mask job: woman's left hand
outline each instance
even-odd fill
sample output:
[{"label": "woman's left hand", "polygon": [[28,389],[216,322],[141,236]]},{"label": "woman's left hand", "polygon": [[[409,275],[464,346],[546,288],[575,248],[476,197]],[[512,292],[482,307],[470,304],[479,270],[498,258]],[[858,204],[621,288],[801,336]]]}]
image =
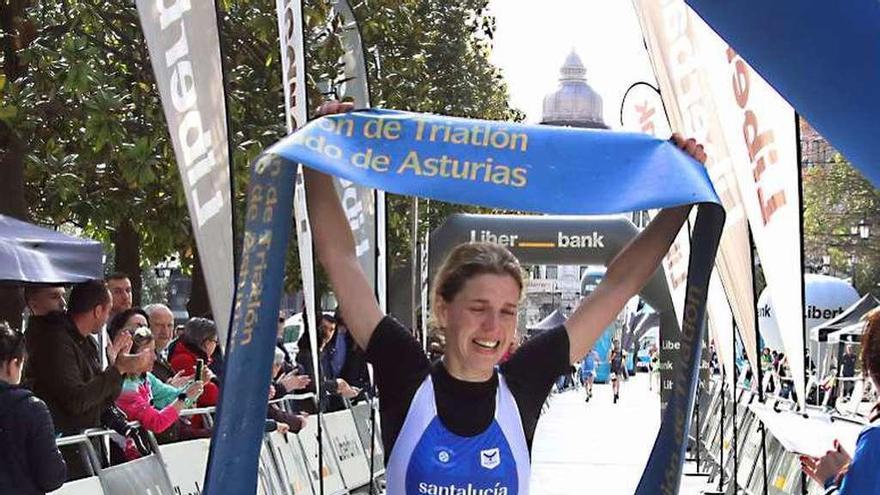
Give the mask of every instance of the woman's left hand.
[{"label": "woman's left hand", "polygon": [[806,456],[801,456],[801,465],[804,472],[813,479],[823,486],[826,481],[833,476],[837,476],[839,472],[851,462],[851,456],[845,451],[836,439],[834,442],[834,450],[829,450],[821,458],[817,458]]}]

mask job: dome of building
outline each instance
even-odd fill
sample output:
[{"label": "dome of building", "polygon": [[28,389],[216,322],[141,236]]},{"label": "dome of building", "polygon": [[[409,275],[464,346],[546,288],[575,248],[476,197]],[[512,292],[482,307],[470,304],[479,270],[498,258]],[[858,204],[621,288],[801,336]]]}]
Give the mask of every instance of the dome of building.
[{"label": "dome of building", "polygon": [[591,87],[587,84],[585,67],[576,52],[572,50],[560,70],[560,86],[556,91],[544,97],[541,124],[608,129],[603,118],[603,104],[601,96]]}]

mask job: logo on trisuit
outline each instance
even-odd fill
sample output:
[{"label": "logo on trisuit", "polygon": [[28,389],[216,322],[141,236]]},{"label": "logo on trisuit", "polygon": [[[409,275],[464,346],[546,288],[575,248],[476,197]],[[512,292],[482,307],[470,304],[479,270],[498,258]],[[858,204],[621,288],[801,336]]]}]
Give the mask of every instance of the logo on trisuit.
[{"label": "logo on trisuit", "polygon": [[496,467],[500,464],[500,453],[498,448],[494,448],[492,449],[482,450],[480,453],[480,462],[483,468],[492,469]]}]

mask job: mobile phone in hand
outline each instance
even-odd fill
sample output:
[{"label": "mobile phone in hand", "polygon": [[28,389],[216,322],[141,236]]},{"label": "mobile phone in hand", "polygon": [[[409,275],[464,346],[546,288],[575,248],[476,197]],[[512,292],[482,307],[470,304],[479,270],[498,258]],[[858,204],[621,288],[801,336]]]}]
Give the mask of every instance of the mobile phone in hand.
[{"label": "mobile phone in hand", "polygon": [[196,364],[195,375],[194,379],[197,381],[202,379],[204,364],[204,360],[200,359],[198,359]]}]

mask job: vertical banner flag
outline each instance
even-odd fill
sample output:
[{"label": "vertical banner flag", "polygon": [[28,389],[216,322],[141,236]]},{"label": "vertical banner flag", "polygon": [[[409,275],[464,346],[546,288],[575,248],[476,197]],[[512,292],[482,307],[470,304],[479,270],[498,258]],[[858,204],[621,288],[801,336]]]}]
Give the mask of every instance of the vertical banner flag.
[{"label": "vertical banner flag", "polygon": [[841,3],[795,0],[740,0],[735,3],[713,0],[688,0],[689,4],[783,96],[824,136],[846,155],[876,187],[880,187],[880,140],[875,138],[876,116],[880,111],[880,73],[875,65],[880,56],[880,1],[861,1]]},{"label": "vertical banner flag", "polygon": [[805,391],[805,335],[802,248],[803,237],[801,220],[800,171],[797,154],[796,118],[793,109],[740,57],[704,24],[695,14],[691,16],[702,25],[705,47],[714,39],[715,66],[707,70],[715,79],[712,85],[723,104],[719,106],[719,116],[725,122],[741,124],[725,126],[724,131],[732,153],[736,156],[735,169],[744,205],[773,304],[800,405],[804,407]]},{"label": "vertical banner flag", "polygon": [[709,332],[720,362],[726,372],[725,379],[733,392],[735,384],[734,377],[735,356],[734,339],[734,330],[733,316],[718,275],[717,270],[713,270],[709,286],[709,292],[707,296],[707,309]]},{"label": "vertical banner flag", "polygon": [[[677,323],[673,326],[668,324],[673,320],[679,322],[683,321],[688,262],[690,255],[690,228],[688,222],[680,229],[662,262],[665,276],[676,318],[661,318],[659,339],[660,381],[661,411],[666,408],[674,385],[675,366],[679,359],[679,343],[681,331]],[[659,92],[654,87],[645,83],[631,86],[626,93],[622,108],[621,121],[624,128],[636,132],[643,132],[655,137],[666,138],[672,133]],[[648,216],[652,219],[660,210],[650,210]]]},{"label": "vertical banner flag", "polygon": [[[308,116],[303,17],[301,0],[276,0],[276,6],[278,21],[286,123],[288,133],[293,133],[308,120]],[[309,334],[310,352],[317,371],[318,355],[318,337],[314,263],[311,231],[308,214],[305,189],[301,164],[297,166],[294,200],[294,210],[295,228],[301,272],[304,307],[304,319]],[[322,397],[321,384],[314,376],[316,397]]]},{"label": "vertical banner flag", "polygon": [[[377,238],[384,238],[384,225],[384,221],[377,227],[377,204],[380,200],[384,203],[384,192],[360,186],[348,180],[334,178],[335,185],[354,237],[357,257],[362,268],[377,295],[382,294],[380,301],[384,299],[384,278],[381,283],[377,264]],[[355,15],[347,0],[332,0],[333,9],[342,19],[341,41],[344,51],[341,62],[343,67],[344,77],[340,90],[340,96],[352,99],[356,109],[370,108],[368,79],[361,36]],[[384,252],[379,255],[384,258]]]},{"label": "vertical banner flag", "polygon": [[213,314],[223,346],[227,341],[234,286],[234,271],[230,163],[223,77],[215,5],[213,1],[190,2],[183,0],[136,0],[137,7],[177,161]]},{"label": "vertical banner flag", "polygon": [[283,284],[287,245],[290,234],[295,168],[273,157],[264,155],[252,165],[245,219],[245,225],[233,322],[225,366],[225,372],[217,418],[213,431],[204,494],[254,493],[257,483],[257,475],[266,417],[267,401],[278,322],[278,312]]},{"label": "vertical banner flag", "polygon": [[[755,312],[748,224],[735,171],[736,160],[743,160],[746,156],[735,154],[726,140],[725,121],[717,114],[720,102],[713,86],[717,82],[706,66],[706,60],[715,53],[704,54],[699,51],[705,35],[692,21],[693,15],[682,0],[655,1],[633,0],[649,53],[673,129],[702,143],[708,156],[706,167],[728,214],[716,263],[718,272],[753,369],[758,365],[755,341]],[[724,90],[730,86],[725,83]]]}]

